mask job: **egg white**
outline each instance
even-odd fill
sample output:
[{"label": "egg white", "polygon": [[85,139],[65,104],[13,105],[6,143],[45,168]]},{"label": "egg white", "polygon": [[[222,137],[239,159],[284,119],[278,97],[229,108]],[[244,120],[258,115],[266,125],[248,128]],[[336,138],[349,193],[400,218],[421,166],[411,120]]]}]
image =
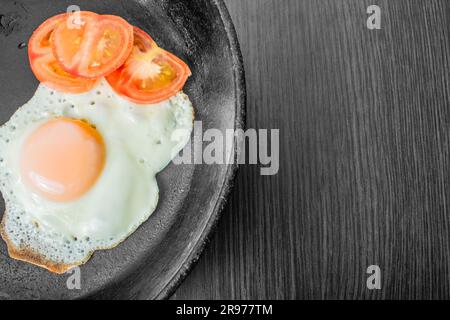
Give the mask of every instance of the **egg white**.
[{"label": "egg white", "polygon": [[[60,93],[41,84],[32,99],[15,113],[8,123],[0,128],[0,188],[7,208],[2,223],[2,234],[8,244],[9,250],[17,257],[45,267],[56,272],[62,272],[69,268],[86,262],[94,251],[115,247],[136,230],[156,209],[159,191],[155,176],[167,166],[189,141],[193,126],[193,107],[187,96],[181,93],[166,101],[153,105],[139,105],[132,103],[117,95],[103,79],[98,87],[87,93],[75,95]],[[82,197],[73,202],[52,202],[34,193],[22,180],[19,166],[21,149],[28,136],[45,122],[58,117],[66,117],[85,120],[94,125],[102,136],[106,147],[106,160],[104,169],[95,185]]]}]

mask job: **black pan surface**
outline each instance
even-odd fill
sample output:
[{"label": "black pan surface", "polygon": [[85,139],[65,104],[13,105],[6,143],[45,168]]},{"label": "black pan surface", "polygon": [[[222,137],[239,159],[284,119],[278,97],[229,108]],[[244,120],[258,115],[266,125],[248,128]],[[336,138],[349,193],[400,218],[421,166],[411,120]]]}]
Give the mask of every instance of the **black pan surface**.
[{"label": "black pan surface", "polygon": [[[233,25],[222,0],[69,0],[1,0],[0,8],[0,120],[3,125],[16,110],[31,98],[38,84],[28,65],[27,50],[23,46],[37,26],[49,17],[67,10],[69,5],[78,5],[81,9],[101,13],[118,15],[151,34],[161,46],[173,52],[189,63],[193,73],[185,88],[196,109],[196,120],[202,120],[204,129],[215,128],[222,130],[242,128],[245,108],[245,88],[242,61]],[[200,255],[210,233],[216,223],[232,182],[236,165],[172,165],[158,176],[160,191],[160,201],[157,211],[130,238],[113,250],[97,252],[87,264],[81,267],[81,290],[67,290],[68,275],[55,275],[37,267],[10,259],[4,242],[0,241],[0,299],[63,299],[86,298],[103,299],[107,298],[140,299],[166,298],[174,291]],[[0,212],[4,212],[4,205],[2,200]]]}]

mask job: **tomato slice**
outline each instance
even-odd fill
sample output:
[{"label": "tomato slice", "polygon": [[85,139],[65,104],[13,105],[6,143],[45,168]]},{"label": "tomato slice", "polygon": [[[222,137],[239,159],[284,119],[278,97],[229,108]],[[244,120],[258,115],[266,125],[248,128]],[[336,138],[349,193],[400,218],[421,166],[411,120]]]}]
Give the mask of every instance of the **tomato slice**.
[{"label": "tomato slice", "polygon": [[69,73],[87,78],[99,78],[109,74],[119,68],[125,61],[130,54],[133,46],[133,27],[120,17],[109,15],[98,15],[94,13],[83,11],[67,15],[66,22],[58,25],[53,34],[51,39],[53,46],[54,55],[65,70]]},{"label": "tomato slice", "polygon": [[29,59],[32,70],[38,80],[48,86],[56,90],[67,93],[82,93],[91,90],[97,83],[97,81],[74,76],[64,71],[57,61],[53,54],[50,38],[53,32],[58,25],[66,18],[67,14],[62,14],[53,17],[45,21],[33,34],[29,41],[28,48]]},{"label": "tomato slice", "polygon": [[106,79],[115,91],[131,101],[140,104],[151,104],[160,102],[173,96],[181,90],[191,74],[189,67],[181,59],[159,47],[147,33],[135,27],[134,30],[134,44],[132,53],[123,66],[111,74]]}]

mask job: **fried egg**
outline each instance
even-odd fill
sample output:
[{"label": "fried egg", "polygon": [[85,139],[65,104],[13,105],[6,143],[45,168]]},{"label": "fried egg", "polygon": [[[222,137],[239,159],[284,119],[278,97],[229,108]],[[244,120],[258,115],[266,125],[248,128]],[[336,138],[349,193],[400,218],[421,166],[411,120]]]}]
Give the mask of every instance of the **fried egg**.
[{"label": "fried egg", "polygon": [[62,273],[87,261],[96,250],[113,248],[122,242],[138,228],[156,209],[159,193],[156,177],[184,147],[189,141],[193,127],[193,107],[187,95],[180,93],[168,100],[154,105],[137,105],[117,95],[105,80],[101,80],[100,84],[90,92],[76,95],[60,93],[41,84],[32,99],[15,113],[7,124],[0,128],[0,187],[6,206],[0,230],[11,257],[38,265],[56,273]]}]

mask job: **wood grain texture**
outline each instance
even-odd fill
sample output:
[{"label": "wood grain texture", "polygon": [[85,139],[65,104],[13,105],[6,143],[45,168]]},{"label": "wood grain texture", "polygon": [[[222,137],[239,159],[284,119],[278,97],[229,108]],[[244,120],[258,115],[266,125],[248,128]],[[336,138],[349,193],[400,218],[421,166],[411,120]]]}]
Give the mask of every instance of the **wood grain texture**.
[{"label": "wood grain texture", "polygon": [[[281,149],[280,172],[276,177],[262,177],[257,166],[242,166],[233,192],[216,232],[199,263],[174,295],[173,299],[373,299],[450,298],[450,130],[450,2],[446,0],[369,0],[226,0],[240,39],[246,70],[248,97],[248,128],[280,128]],[[369,291],[366,287],[366,268],[374,263],[382,268],[382,291]],[[371,31],[366,28],[366,8],[371,4],[380,5],[382,12],[382,30]]]}]

